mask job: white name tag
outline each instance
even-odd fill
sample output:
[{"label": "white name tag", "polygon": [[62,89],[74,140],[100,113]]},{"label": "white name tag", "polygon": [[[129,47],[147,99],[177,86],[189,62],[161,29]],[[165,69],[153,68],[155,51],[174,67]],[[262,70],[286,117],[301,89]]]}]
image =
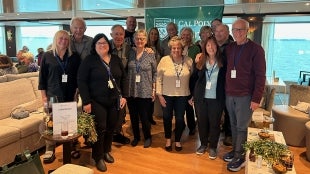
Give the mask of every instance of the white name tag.
[{"label": "white name tag", "polygon": [[136,75],[136,80],[134,81],[139,82],[140,82],[141,78],[141,76],[140,75]]},{"label": "white name tag", "polygon": [[236,78],[236,70],[231,70],[231,78]]},{"label": "white name tag", "polygon": [[113,90],[114,86],[111,80],[109,80],[108,82],[108,86],[111,90],[112,88]]},{"label": "white name tag", "polygon": [[211,81],[207,81],[206,85],[206,89],[211,89]]},{"label": "white name tag", "polygon": [[178,80],[180,79],[176,80],[176,86],[177,88],[181,87],[180,80]]},{"label": "white name tag", "polygon": [[67,82],[68,76],[65,74],[63,74],[62,77],[62,82],[65,83]]}]

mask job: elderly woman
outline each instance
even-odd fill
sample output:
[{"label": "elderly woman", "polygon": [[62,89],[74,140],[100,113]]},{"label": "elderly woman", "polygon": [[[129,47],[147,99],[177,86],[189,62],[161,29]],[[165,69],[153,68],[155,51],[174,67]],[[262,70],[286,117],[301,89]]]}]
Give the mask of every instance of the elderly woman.
[{"label": "elderly woman", "polygon": [[182,55],[183,49],[183,41],[175,35],[168,43],[169,48],[170,46],[171,54],[162,58],[158,65],[157,70],[156,93],[159,99],[163,112],[164,129],[166,141],[165,147],[166,151],[172,151],[171,141],[173,110],[175,114],[175,151],[181,151],[182,149],[181,143],[180,141],[182,134],[184,126],[184,117],[187,100],[188,96],[190,95],[189,82],[192,69],[192,65],[193,61],[190,57]]},{"label": "elderly woman", "polygon": [[[43,103],[47,103],[50,97],[57,97],[59,102],[68,102],[76,100],[77,88],[77,70],[80,64],[80,59],[78,55],[73,53],[70,48],[70,37],[68,32],[64,30],[60,30],[55,33],[51,49],[44,53],[42,57],[40,70],[39,75],[39,83],[38,88],[41,92]],[[46,140],[46,151],[43,157],[43,163],[50,163],[54,161],[55,157],[54,150],[55,152],[55,143]]]},{"label": "elderly woman", "polygon": [[18,72],[17,68],[13,66],[13,64],[11,58],[6,55],[0,55],[0,76],[2,76],[6,74],[18,74]]},{"label": "elderly woman", "polygon": [[203,50],[205,49],[203,48],[205,43],[209,37],[213,36],[212,28],[209,26],[202,26],[200,29],[199,35],[201,40],[198,41],[194,44],[198,46],[199,46],[199,47],[202,53],[202,49]]},{"label": "elderly woman", "polygon": [[147,53],[145,46],[147,42],[147,32],[144,30],[138,30],[134,35],[134,41],[137,49],[129,54],[128,65],[129,93],[128,106],[134,137],[133,141],[131,143],[132,146],[136,146],[140,140],[139,121],[140,119],[142,124],[142,129],[144,137],[144,148],[147,148],[151,146],[151,126],[149,120],[149,115],[152,103],[155,99],[156,66],[156,62],[154,53]]},{"label": "elderly woman", "polygon": [[28,71],[26,72],[37,72],[39,68],[39,67],[34,61],[34,56],[33,54],[29,52],[26,52],[22,54],[23,60],[24,60],[24,64],[28,67]]},{"label": "elderly woman", "polygon": [[92,146],[92,158],[95,160],[97,169],[103,172],[107,170],[105,162],[112,163],[114,162],[114,157],[110,154],[113,134],[119,115],[119,110],[125,106],[127,100],[122,96],[127,96],[128,86],[126,79],[126,74],[121,59],[116,55],[111,54],[112,50],[111,45],[106,35],[100,33],[95,36],[92,42],[91,49],[91,54],[86,57],[82,62],[78,72],[78,86],[83,104],[83,110],[88,113],[95,115],[96,130],[98,135],[98,140]]}]

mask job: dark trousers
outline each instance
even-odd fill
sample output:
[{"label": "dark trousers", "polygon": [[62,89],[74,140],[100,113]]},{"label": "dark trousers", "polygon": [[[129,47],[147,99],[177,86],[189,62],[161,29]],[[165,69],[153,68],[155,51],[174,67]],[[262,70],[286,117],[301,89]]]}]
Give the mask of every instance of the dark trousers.
[{"label": "dark trousers", "polygon": [[187,127],[188,127],[190,131],[194,129],[195,129],[196,125],[195,116],[193,106],[191,106],[186,100],[186,117]]},{"label": "dark trousers", "polygon": [[115,106],[106,107],[94,101],[94,102],[91,103],[92,107],[92,114],[96,116],[95,117],[96,129],[98,137],[97,138],[97,142],[94,143],[92,147],[92,156],[93,158],[96,162],[103,158],[104,153],[107,153],[111,151],[111,148],[113,136],[113,132],[115,128],[118,118],[119,112]]},{"label": "dark trousers", "polygon": [[122,125],[124,124],[126,115],[126,105],[121,109],[119,111],[119,119],[118,119],[115,127],[114,134],[120,134],[122,131]]},{"label": "dark trousers", "polygon": [[155,101],[153,102],[151,102],[150,108],[149,112],[150,110],[149,115],[149,121],[152,121],[153,120],[154,106]]},{"label": "dark trousers", "polygon": [[220,122],[223,110],[223,106],[220,102],[215,99],[203,99],[201,102],[195,103],[197,105],[198,113],[198,118],[197,118],[199,137],[201,142],[201,146],[202,145],[208,146],[208,139],[210,142],[210,148],[216,148],[219,140],[221,128],[220,130]]},{"label": "dark trousers", "polygon": [[180,140],[182,135],[184,124],[184,119],[185,109],[187,101],[187,97],[185,96],[162,96],[165,98],[166,102],[166,107],[162,107],[163,113],[164,130],[166,139],[171,139],[172,133],[172,126],[173,112],[174,110],[175,118],[175,142],[180,142]]},{"label": "dark trousers", "polygon": [[129,111],[131,123],[132,128],[134,136],[134,139],[140,140],[139,120],[141,120],[143,134],[145,139],[151,138],[151,125],[149,121],[149,116],[150,108],[152,101],[152,99],[150,98],[135,98],[131,97],[127,99],[127,103]]},{"label": "dark trousers", "polygon": [[229,114],[225,105],[224,112],[224,117],[223,130],[225,134],[225,137],[231,137],[232,135],[230,121]]}]

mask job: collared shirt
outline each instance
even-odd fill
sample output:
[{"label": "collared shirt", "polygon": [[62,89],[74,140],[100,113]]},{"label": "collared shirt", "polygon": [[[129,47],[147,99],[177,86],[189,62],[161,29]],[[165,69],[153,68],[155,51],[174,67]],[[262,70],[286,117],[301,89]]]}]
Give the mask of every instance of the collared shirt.
[{"label": "collared shirt", "polygon": [[82,39],[82,42],[76,42],[74,38],[74,37],[71,36],[71,47],[72,51],[77,53],[80,57],[82,61],[83,60],[87,57],[86,56],[90,54],[91,46],[93,38],[89,36],[84,35]]}]

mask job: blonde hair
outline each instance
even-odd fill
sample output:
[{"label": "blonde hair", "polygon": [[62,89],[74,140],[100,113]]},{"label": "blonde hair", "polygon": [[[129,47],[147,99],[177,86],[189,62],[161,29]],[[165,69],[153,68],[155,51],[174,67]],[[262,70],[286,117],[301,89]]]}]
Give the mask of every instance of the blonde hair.
[{"label": "blonde hair", "polygon": [[147,34],[146,30],[142,29],[138,29],[134,34],[134,38],[135,37],[139,34],[143,34],[147,40]]},{"label": "blonde hair", "polygon": [[172,44],[177,43],[175,44],[180,44],[182,46],[182,50],[184,48],[184,44],[183,40],[179,37],[177,36],[175,36],[171,38],[168,43],[168,46],[171,50]]},{"label": "blonde hair", "polygon": [[34,55],[30,52],[26,52],[22,54],[22,57],[25,59],[29,60],[29,62],[34,62]]},{"label": "blonde hair", "polygon": [[51,50],[52,50],[54,56],[56,56],[56,53],[58,53],[57,45],[57,41],[59,37],[64,36],[67,38],[69,43],[68,42],[68,47],[67,49],[69,58],[72,54],[71,45],[70,37],[69,33],[65,30],[60,30],[56,32],[54,36],[52,45],[50,49]]}]

